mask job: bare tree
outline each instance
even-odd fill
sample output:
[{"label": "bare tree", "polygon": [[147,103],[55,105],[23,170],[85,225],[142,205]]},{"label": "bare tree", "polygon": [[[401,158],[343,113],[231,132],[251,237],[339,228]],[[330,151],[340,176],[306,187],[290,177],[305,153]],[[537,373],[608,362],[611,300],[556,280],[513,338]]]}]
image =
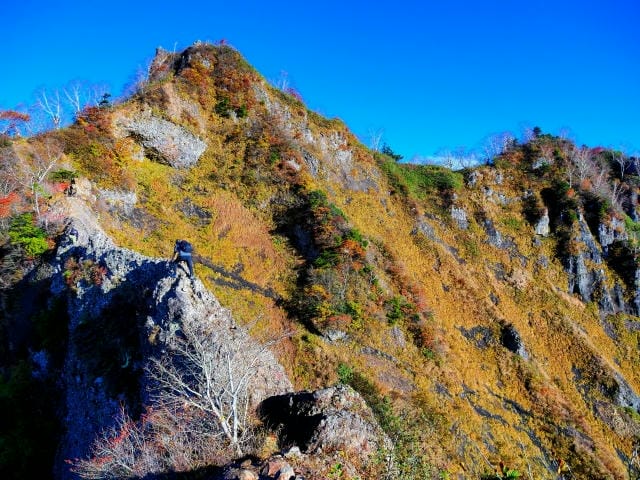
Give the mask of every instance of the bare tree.
[{"label": "bare tree", "polygon": [[480,162],[480,155],[474,151],[469,151],[463,146],[459,146],[452,150],[448,149],[442,149],[437,152],[435,158],[434,163],[444,166],[450,169],[454,169],[469,168],[478,165]]},{"label": "bare tree", "polygon": [[204,414],[238,454],[242,454],[243,434],[247,431],[249,419],[250,385],[260,364],[264,362],[268,347],[252,342],[246,333],[239,330],[225,331],[203,322],[185,322],[182,328],[183,336],[177,337],[171,346],[171,355],[166,355],[159,359],[154,360],[149,371],[152,381],[156,386],[153,399],[156,404],[163,405],[170,411],[188,408]]},{"label": "bare tree", "polygon": [[42,142],[35,145],[30,159],[25,159],[19,162],[16,169],[12,173],[12,180],[16,183],[22,185],[30,194],[33,206],[33,210],[39,222],[42,218],[41,201],[43,196],[46,195],[45,182],[47,176],[58,163],[62,155],[62,148],[58,143],[49,139],[47,139]]},{"label": "bare tree", "polygon": [[438,159],[438,163],[440,163],[444,166],[450,169],[453,169],[455,161],[456,160],[453,152],[449,149],[440,149],[436,154],[436,158]]},{"label": "bare tree", "polygon": [[635,152],[630,155],[630,161],[633,166],[633,170],[635,175],[640,175],[640,150],[639,152]]},{"label": "bare tree", "polygon": [[[129,79],[123,90],[122,94],[120,98],[126,98],[132,95],[144,93],[146,88],[149,84],[149,79],[152,74],[153,64],[153,60],[148,60],[145,66],[139,65],[133,75]],[[104,87],[98,98],[108,92],[108,88]]]},{"label": "bare tree", "polygon": [[539,145],[541,156],[548,164],[553,163],[555,146],[553,144],[549,143],[542,143]]},{"label": "bare tree", "polygon": [[594,161],[591,166],[590,177],[592,188],[597,194],[605,198],[610,196],[611,190],[609,185],[609,181],[610,169],[608,165],[602,164],[596,164]]},{"label": "bare tree", "polygon": [[109,90],[108,86],[101,84],[91,84],[77,80],[72,82],[71,82],[62,89],[65,98],[65,102],[70,106],[74,116],[76,117],[88,107],[97,105]]},{"label": "bare tree", "polygon": [[384,129],[370,129],[368,134],[369,140],[369,147],[374,151],[379,152],[383,144],[383,137]]},{"label": "bare tree", "polygon": [[253,405],[250,398],[254,380],[268,354],[268,348],[273,342],[263,345],[253,342],[244,329],[190,319],[184,321],[180,331],[182,335],[173,339],[167,347],[169,351],[161,358],[153,361],[148,369],[149,379],[153,386],[152,397],[153,404],[136,423],[122,410],[113,427],[103,432],[94,442],[88,458],[71,462],[73,472],[87,479],[142,477],[167,471],[187,471],[228,460],[229,453],[240,454],[253,438],[253,425],[250,419]]},{"label": "bare tree", "polygon": [[578,177],[578,170],[575,164],[571,161],[568,161],[566,167],[566,172],[569,188],[573,188],[574,180],[577,175]]},{"label": "bare tree", "polygon": [[479,164],[480,162],[478,155],[475,151],[469,151],[458,157],[458,165],[462,168],[471,168]]},{"label": "bare tree", "polygon": [[534,128],[530,126],[527,125],[522,127],[522,134],[521,139],[522,143],[527,143],[531,141],[535,138]]},{"label": "bare tree", "polygon": [[561,127],[559,131],[558,132],[558,137],[564,140],[569,140],[573,138],[573,135],[570,128],[568,127]]},{"label": "bare tree", "polygon": [[181,326],[180,335],[171,340],[163,357],[152,361],[148,369],[149,380],[152,386],[152,405],[136,423],[122,411],[114,426],[101,434],[94,443],[88,458],[72,462],[72,470],[83,478],[93,479],[106,478],[139,477],[165,471],[186,471],[227,460],[230,454],[241,454],[253,439],[252,404],[251,394],[255,378],[268,356],[268,347],[272,342],[262,345],[254,342],[244,329],[223,326],[218,323],[186,319]]},{"label": "bare tree", "polygon": [[610,150],[613,162],[619,166],[620,172],[620,179],[624,181],[624,175],[627,169],[632,163],[631,159],[623,152],[612,149]]},{"label": "bare tree", "polygon": [[612,182],[611,188],[611,192],[610,199],[612,205],[617,208],[621,210],[621,196],[628,190],[628,186],[624,183],[617,179]]},{"label": "bare tree", "polygon": [[76,116],[81,112],[84,107],[86,103],[85,95],[83,91],[84,89],[82,85],[79,81],[75,81],[70,83],[67,87],[63,88],[63,91],[67,101],[71,107],[74,114]]},{"label": "bare tree", "polygon": [[0,150],[0,197],[4,197],[8,195],[16,189],[18,185],[18,182],[15,173],[18,162],[15,152],[11,149]]},{"label": "bare tree", "polygon": [[576,168],[577,172],[580,182],[586,179],[593,170],[594,166],[593,157],[591,150],[585,146],[578,148],[574,148],[571,152],[570,156],[570,160]]},{"label": "bare tree", "polygon": [[482,150],[486,162],[491,162],[496,157],[505,152],[514,141],[515,137],[509,132],[502,132],[494,134],[488,136],[483,143]]},{"label": "bare tree", "polygon": [[0,149],[0,237],[2,237],[2,233],[5,232],[9,222],[9,218],[13,210],[12,205],[20,199],[16,193],[16,191],[19,185],[14,174],[17,163],[17,159],[15,153],[12,149]]},{"label": "bare tree", "polygon": [[59,91],[55,90],[48,94],[46,90],[42,90],[37,99],[37,105],[50,119],[55,129],[59,129],[62,121],[62,106]]},{"label": "bare tree", "polygon": [[289,79],[288,72],[284,71],[281,71],[279,77],[273,83],[275,87],[284,92],[285,91],[289,88],[290,84]]},{"label": "bare tree", "polygon": [[115,424],[101,433],[92,446],[91,451],[91,459],[80,460],[72,464],[71,471],[78,474],[81,478],[88,479],[123,478],[129,478],[144,475],[158,470],[151,468],[147,464],[143,467],[139,457],[141,452],[146,451],[146,441],[144,437],[144,423],[136,424],[129,416],[122,406],[120,414],[116,419]]}]

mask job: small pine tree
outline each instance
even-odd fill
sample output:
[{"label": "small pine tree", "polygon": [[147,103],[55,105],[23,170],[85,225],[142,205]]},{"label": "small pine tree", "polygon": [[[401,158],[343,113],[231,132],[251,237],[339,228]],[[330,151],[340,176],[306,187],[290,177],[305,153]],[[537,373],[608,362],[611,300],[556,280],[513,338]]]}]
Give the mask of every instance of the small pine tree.
[{"label": "small pine tree", "polygon": [[385,143],[380,152],[388,156],[397,161],[402,160],[400,159],[404,158],[403,156],[395,153],[388,144]]}]

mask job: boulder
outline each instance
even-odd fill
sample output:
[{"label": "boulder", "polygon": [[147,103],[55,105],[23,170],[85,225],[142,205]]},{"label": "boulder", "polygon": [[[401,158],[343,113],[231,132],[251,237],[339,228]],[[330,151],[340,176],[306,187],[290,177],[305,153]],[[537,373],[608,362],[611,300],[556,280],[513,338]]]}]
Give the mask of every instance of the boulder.
[{"label": "boulder", "polygon": [[392,445],[376,421],[371,410],[357,392],[345,384],[336,386],[311,392],[305,391],[274,396],[263,401],[259,408],[259,412],[264,421],[273,428],[281,432],[281,441],[286,445],[297,445],[306,454],[321,454],[340,451],[349,456],[353,456],[366,463],[370,457],[381,449],[388,449]]}]

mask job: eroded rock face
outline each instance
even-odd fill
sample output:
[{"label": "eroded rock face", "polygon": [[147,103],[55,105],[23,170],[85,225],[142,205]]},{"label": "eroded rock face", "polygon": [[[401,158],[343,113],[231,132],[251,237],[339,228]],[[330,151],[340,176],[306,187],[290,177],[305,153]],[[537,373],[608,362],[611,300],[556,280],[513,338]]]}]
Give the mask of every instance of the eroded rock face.
[{"label": "eroded rock face", "polygon": [[550,220],[547,207],[545,208],[543,214],[536,224],[535,227],[535,231],[536,235],[545,237],[549,236],[550,232]]},{"label": "eroded rock face", "polygon": [[372,412],[358,393],[348,386],[339,385],[312,392],[299,392],[271,397],[262,402],[259,411],[267,423],[281,430],[284,444],[299,446],[305,453],[316,454],[342,451],[349,455],[355,456],[365,463],[380,448],[389,448],[391,443],[376,422]]},{"label": "eroded rock face", "polygon": [[616,291],[616,288],[607,287],[608,280],[605,272],[602,248],[596,240],[582,214],[580,214],[578,220],[578,228],[574,233],[573,240],[579,247],[577,253],[570,255],[566,258],[566,269],[569,274],[569,292],[578,294],[584,302],[593,301],[597,302],[602,313],[614,313],[631,309]]},{"label": "eroded rock face", "polygon": [[459,228],[465,230],[469,228],[469,223],[466,212],[463,208],[452,206],[451,209],[451,218],[455,221]]},{"label": "eroded rock face", "polygon": [[598,226],[598,239],[605,255],[608,253],[608,247],[616,241],[623,241],[628,239],[628,236],[625,230],[624,222],[616,217],[612,218],[606,223],[601,222]]},{"label": "eroded rock face", "polygon": [[485,218],[483,222],[483,226],[487,235],[487,239],[488,243],[500,249],[506,249],[515,248],[515,245],[512,240],[504,236],[495,226],[493,222],[489,219]]},{"label": "eroded rock face", "polygon": [[147,112],[137,116],[120,118],[115,124],[123,131],[123,135],[129,135],[135,138],[145,149],[145,155],[161,163],[167,164],[175,168],[188,168],[195,164],[206,149],[206,143],[179,125],[157,117]]}]

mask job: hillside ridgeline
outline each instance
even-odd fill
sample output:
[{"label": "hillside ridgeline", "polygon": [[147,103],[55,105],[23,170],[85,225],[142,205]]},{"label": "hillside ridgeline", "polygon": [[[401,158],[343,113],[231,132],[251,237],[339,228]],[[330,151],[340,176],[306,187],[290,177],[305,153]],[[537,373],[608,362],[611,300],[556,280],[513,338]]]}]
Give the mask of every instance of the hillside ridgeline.
[{"label": "hillside ridgeline", "polygon": [[[434,165],[410,165],[364,147],[340,120],[329,120],[307,109],[297,94],[273,89],[236,51],[225,45],[197,44],[178,54],[158,50],[148,81],[132,96],[116,104],[86,109],[73,125],[29,138],[5,137],[0,152],[6,166],[38,181],[15,183],[0,203],[2,217],[3,401],[23,400],[4,437],[20,436],[32,449],[23,455],[8,447],[2,471],[29,472],[33,457],[59,478],[81,473],[106,463],[95,449],[133,431],[163,451],[183,452],[157,459],[138,445],[123,477],[174,471],[209,478],[301,477],[306,478],[502,478],[629,479],[638,477],[640,288],[638,262],[638,160],[609,149],[583,147],[537,130],[527,142],[508,141],[486,164],[457,171]],[[254,373],[242,397],[248,412],[236,438],[221,427],[225,422],[197,414],[186,405],[198,394],[167,388],[166,375],[180,373],[193,339],[210,340],[207,351],[222,345],[242,345],[234,354]],[[167,262],[177,236],[194,244],[197,280],[191,282],[181,268]],[[46,435],[35,441],[37,429],[27,419],[32,408],[46,419]],[[49,392],[53,401],[44,408],[27,391]],[[79,193],[69,198],[61,190],[75,176]],[[215,359],[215,372],[231,357],[226,349]],[[162,431],[172,437],[171,446],[160,441]],[[73,226],[80,233],[75,243],[68,235]]]}]

